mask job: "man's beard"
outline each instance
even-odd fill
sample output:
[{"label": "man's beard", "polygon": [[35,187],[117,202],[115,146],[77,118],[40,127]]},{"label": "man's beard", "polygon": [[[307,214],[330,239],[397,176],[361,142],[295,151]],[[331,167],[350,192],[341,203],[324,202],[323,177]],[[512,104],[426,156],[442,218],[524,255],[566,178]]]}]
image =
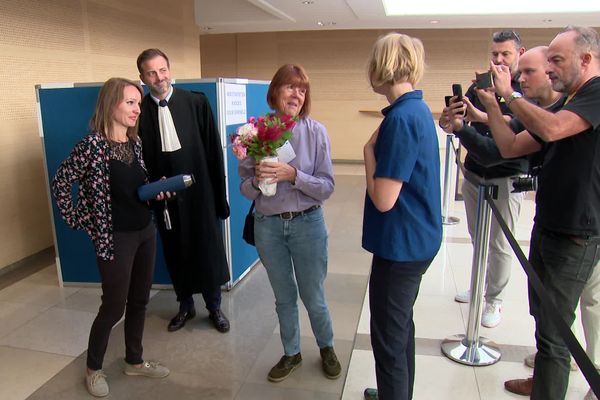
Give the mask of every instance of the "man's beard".
[{"label": "man's beard", "polygon": [[563,93],[569,93],[573,87],[576,82],[580,80],[581,76],[581,72],[575,65],[571,65],[570,69],[570,73],[567,78],[557,79],[552,81],[552,86],[554,90]]},{"label": "man's beard", "polygon": [[168,92],[170,85],[170,80],[166,79],[162,81],[154,87],[157,89],[158,94],[163,94]]}]

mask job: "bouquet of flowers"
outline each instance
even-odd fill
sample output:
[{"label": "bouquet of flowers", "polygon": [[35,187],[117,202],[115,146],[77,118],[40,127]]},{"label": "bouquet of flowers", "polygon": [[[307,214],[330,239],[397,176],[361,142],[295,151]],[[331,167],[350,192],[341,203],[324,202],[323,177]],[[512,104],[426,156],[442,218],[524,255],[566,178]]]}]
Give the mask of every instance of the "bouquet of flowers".
[{"label": "bouquet of flowers", "polygon": [[231,135],[232,147],[232,151],[238,160],[242,160],[249,156],[257,161],[277,155],[277,149],[293,136],[291,130],[296,123],[297,118],[286,115],[279,116],[274,114],[268,114],[259,118],[251,117],[248,122],[237,129],[235,134]]},{"label": "bouquet of flowers", "polygon": [[[278,161],[277,156],[277,150],[288,140],[293,136],[291,130],[297,122],[297,118],[286,115],[267,114],[258,118],[251,117],[248,122],[237,129],[235,134],[231,135],[232,147],[232,151],[238,160],[243,160],[249,156],[258,162],[267,161]],[[272,180],[259,180],[258,186],[264,196],[272,196],[276,194],[277,182]]]}]

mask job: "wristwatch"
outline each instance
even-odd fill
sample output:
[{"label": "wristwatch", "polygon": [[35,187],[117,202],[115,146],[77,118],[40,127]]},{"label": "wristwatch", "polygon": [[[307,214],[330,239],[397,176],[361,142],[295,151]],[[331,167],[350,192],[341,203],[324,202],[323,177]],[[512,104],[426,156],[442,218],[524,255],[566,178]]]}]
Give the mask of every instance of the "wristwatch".
[{"label": "wristwatch", "polygon": [[510,98],[506,99],[506,105],[509,106],[515,100],[523,97],[522,94],[516,91],[513,91],[509,97]]}]

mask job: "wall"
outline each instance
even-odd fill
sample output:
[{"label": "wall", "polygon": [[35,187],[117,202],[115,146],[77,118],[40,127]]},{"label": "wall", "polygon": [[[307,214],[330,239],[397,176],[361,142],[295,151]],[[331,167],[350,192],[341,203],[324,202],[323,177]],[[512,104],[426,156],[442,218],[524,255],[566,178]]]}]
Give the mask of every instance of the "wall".
[{"label": "wall", "polygon": [[[332,157],[337,160],[362,160],[362,147],[381,119],[366,111],[376,111],[387,105],[384,98],[373,93],[366,78],[366,62],[373,42],[387,30],[356,30],[349,31],[278,32],[274,33],[207,35],[200,36],[203,76],[208,77],[239,77],[255,79],[270,79],[280,65],[289,62],[303,64],[310,78],[313,97],[312,116],[327,126],[332,143]],[[425,99],[434,113],[442,112],[444,95],[451,94],[451,83],[461,83],[465,92],[476,70],[482,71],[489,68],[489,47],[492,33],[498,29],[431,30],[407,30],[402,32],[419,38],[424,41],[427,68],[424,79],[418,87],[424,91]],[[559,29],[521,29],[525,47],[548,44]]]},{"label": "wall", "polygon": [[160,47],[171,57],[173,76],[181,78],[200,78],[200,59],[198,29],[193,20],[194,10],[193,0],[130,0],[126,2],[117,0],[26,0],[0,0],[0,51],[2,62],[0,73],[0,96],[3,100],[0,115],[0,269],[53,244],[41,144],[38,128],[34,85],[61,82],[100,82],[114,75],[137,79],[135,60],[140,51],[149,47]]}]

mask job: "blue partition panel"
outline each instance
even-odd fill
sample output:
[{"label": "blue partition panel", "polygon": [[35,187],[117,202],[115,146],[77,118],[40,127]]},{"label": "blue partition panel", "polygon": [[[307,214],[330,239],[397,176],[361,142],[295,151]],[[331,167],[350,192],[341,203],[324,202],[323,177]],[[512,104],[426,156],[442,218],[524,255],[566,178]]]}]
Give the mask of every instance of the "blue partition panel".
[{"label": "blue partition panel", "polygon": [[[208,98],[212,109],[218,111],[215,116],[225,127],[225,136],[222,144],[227,147],[226,155],[227,173],[228,196],[231,212],[229,220],[230,244],[230,266],[232,283],[237,282],[257,260],[258,256],[255,247],[249,245],[241,238],[246,215],[250,206],[251,202],[241,195],[239,188],[240,181],[238,173],[238,161],[232,153],[230,143],[230,137],[241,124],[225,125],[225,111],[217,105],[218,99],[218,85],[227,83],[227,80],[216,84],[205,82],[190,82],[180,83],[174,86],[187,90],[203,92]],[[268,88],[268,83],[246,83],[246,96],[248,117],[262,115],[270,111],[266,99]]]},{"label": "blue partition panel", "polygon": [[[100,87],[83,87],[48,89],[39,89],[39,96],[40,107],[42,111],[43,141],[49,181],[53,178],[59,165],[69,154],[77,142],[89,131],[88,124],[94,110],[97,97]],[[71,229],[64,223],[53,199],[52,206],[57,249],[62,273],[63,282],[101,282],[96,265],[95,251],[91,241],[85,232]]]},{"label": "blue partition panel", "polygon": [[[89,131],[88,122],[93,113],[96,100],[101,84],[92,84],[72,87],[38,87],[39,110],[47,170],[50,183],[59,165],[69,154],[74,145]],[[84,232],[72,230],[63,221],[52,198],[52,210],[57,248],[63,283],[99,283],[100,279],[96,266],[95,252],[92,243]],[[228,250],[233,285],[258,259],[255,248],[244,243],[241,234],[245,216],[250,204],[239,192],[239,178],[237,172],[237,161],[228,147],[225,155],[228,172],[228,187],[231,216],[224,224],[224,231],[229,230],[230,241]],[[203,80],[177,83],[173,86],[188,90],[203,92],[208,98],[216,120],[224,121],[224,110],[219,109],[218,87],[223,80]],[[248,83],[247,87],[248,117],[267,113],[266,96],[268,85],[264,83]],[[171,284],[163,256],[162,247],[159,239],[154,284]],[[239,125],[226,126],[226,141],[224,145],[229,144],[229,136]]]},{"label": "blue partition panel", "polygon": [[[98,93],[102,85],[98,84],[93,86],[82,86],[63,88],[42,88],[38,90],[46,165],[50,184],[60,164],[69,154],[75,145],[89,130],[89,120],[93,114]],[[71,229],[63,221],[53,198],[51,200],[57,249],[63,282],[68,283],[100,283],[100,278],[96,265],[95,251],[91,241],[85,232]],[[157,259],[154,280],[154,284],[171,284],[162,253],[162,247],[159,243],[157,250]],[[74,197],[77,189],[74,188]]]},{"label": "blue partition panel", "polygon": [[[230,146],[227,147],[227,166],[229,173],[228,179],[231,213],[230,226],[232,257],[232,279],[234,282],[258,259],[255,247],[249,245],[242,239],[242,235],[245,218],[251,204],[251,202],[241,195],[239,191],[240,180],[238,173],[238,161],[233,154]],[[266,100],[266,96],[268,88],[268,84],[253,84],[249,83],[246,88],[248,117],[263,115],[270,111]],[[229,125],[226,128],[227,140],[230,137],[241,124]]]}]

